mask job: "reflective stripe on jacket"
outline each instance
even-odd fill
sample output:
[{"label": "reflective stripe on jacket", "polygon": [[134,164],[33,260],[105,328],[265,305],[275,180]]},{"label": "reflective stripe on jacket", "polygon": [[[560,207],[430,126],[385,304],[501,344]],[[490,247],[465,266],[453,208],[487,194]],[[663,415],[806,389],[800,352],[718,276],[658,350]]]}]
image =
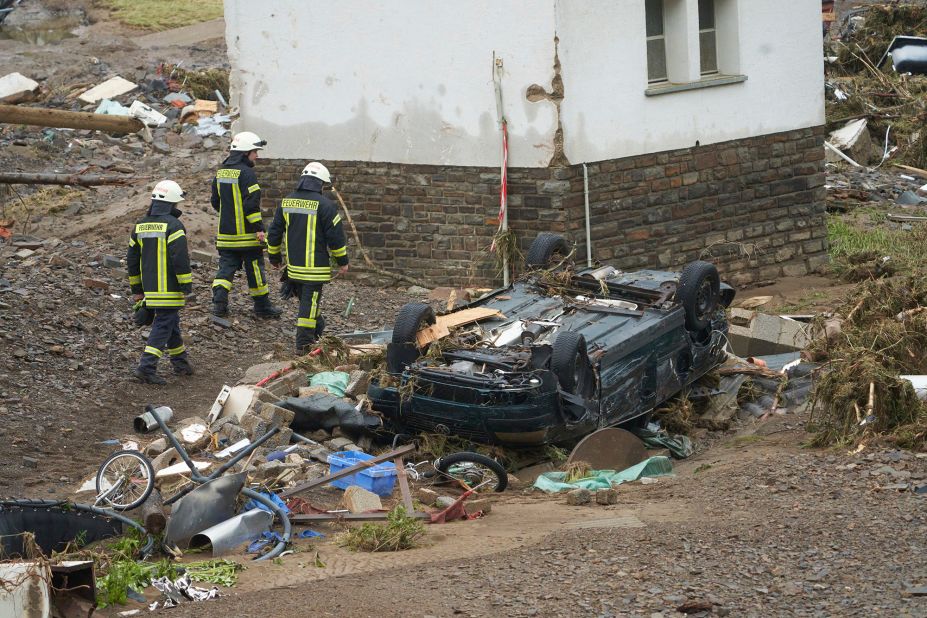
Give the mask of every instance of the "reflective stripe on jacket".
[{"label": "reflective stripe on jacket", "polygon": [[267,238],[269,259],[273,263],[280,263],[285,248],[287,263],[287,275],[291,280],[311,282],[326,282],[331,280],[332,258],[339,266],[348,264],[345,236],[340,214],[335,204],[318,191],[306,190],[297,190],[284,199],[276,210]]},{"label": "reflective stripe on jacket", "polygon": [[219,214],[216,247],[224,249],[254,249],[262,246],[255,234],[263,229],[260,208],[260,199],[261,191],[255,173],[246,158],[246,153],[233,153],[217,172],[212,184],[211,204]]},{"label": "reflective stripe on jacket", "polygon": [[166,308],[181,307],[185,305],[184,293],[189,291],[192,285],[192,276],[184,226],[178,219],[170,215],[153,215],[141,219],[135,226],[130,236],[127,258],[127,266],[132,294],[145,294],[146,304],[149,308]]}]

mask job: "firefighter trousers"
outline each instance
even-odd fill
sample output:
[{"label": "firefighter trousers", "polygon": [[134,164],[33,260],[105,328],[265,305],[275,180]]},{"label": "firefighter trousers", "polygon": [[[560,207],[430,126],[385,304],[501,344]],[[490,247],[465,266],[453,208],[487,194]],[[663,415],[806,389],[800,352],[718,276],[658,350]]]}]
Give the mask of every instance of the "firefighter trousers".
[{"label": "firefighter trousers", "polygon": [[227,304],[228,300],[228,295],[232,287],[232,282],[238,270],[244,269],[248,283],[249,293],[253,298],[257,306],[266,302],[269,291],[267,283],[263,249],[243,250],[219,249],[219,265],[217,273],[212,285],[213,295],[213,302]]},{"label": "firefighter trousers", "polygon": [[315,343],[321,333],[323,321],[320,310],[323,282],[299,282],[299,305],[296,336],[296,345],[297,353],[309,352],[306,348]]},{"label": "firefighter trousers", "polygon": [[146,346],[139,363],[138,369],[145,373],[155,373],[159,359],[167,352],[174,370],[179,372],[189,368],[189,361],[180,330],[180,318],[178,309],[154,309],[154,317]]}]

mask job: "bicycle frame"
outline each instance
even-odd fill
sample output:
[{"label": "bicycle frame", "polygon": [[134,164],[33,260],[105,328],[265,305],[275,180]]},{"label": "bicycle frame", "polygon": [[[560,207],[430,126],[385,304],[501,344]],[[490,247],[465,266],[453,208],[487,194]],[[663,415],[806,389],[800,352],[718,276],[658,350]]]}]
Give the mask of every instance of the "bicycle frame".
[{"label": "bicycle frame", "polygon": [[[234,456],[227,462],[208,475],[201,475],[190,457],[179,441],[160,416],[156,414],[152,414],[169,442],[191,471],[191,480],[196,484],[202,484],[217,478],[255,450],[281,430],[279,426],[273,428],[254,442]],[[284,528],[282,539],[271,551],[255,560],[262,560],[272,559],[283,552],[291,537],[292,532],[289,518],[276,504],[261,494],[248,488],[243,488],[241,493],[246,496],[264,505],[280,519]],[[192,490],[192,485],[163,503],[166,505],[172,504]],[[145,411],[151,412],[155,406],[148,404]]]}]

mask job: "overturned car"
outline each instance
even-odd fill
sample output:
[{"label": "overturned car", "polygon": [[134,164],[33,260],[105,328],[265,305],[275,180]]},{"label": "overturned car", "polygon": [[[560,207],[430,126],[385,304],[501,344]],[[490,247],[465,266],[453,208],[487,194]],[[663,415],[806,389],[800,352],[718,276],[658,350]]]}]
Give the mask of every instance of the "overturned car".
[{"label": "overturned car", "polygon": [[732,302],[735,290],[721,282],[716,268],[708,262],[691,262],[679,273],[646,270],[626,274],[609,266],[574,270],[568,263],[569,247],[563,237],[545,232],[536,238],[525,257],[530,272],[516,283],[440,317],[424,303],[408,303],[399,311],[387,351],[387,367],[392,379],[372,383],[368,392],[374,408],[401,428],[412,431],[449,434],[484,443],[519,446],[567,443],[599,428],[645,421],[653,409],[724,361],[727,325],[724,308]]}]

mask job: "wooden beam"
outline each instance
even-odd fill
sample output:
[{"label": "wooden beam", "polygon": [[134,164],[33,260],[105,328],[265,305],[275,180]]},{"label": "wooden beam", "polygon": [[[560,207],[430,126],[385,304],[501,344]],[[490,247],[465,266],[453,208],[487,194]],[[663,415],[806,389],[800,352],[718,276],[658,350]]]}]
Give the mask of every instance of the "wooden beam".
[{"label": "wooden beam", "polygon": [[923,178],[927,179],[927,170],[905,165],[895,163],[894,166],[904,170],[908,172],[913,175]]},{"label": "wooden beam", "polygon": [[112,176],[69,174],[0,172],[0,184],[23,184],[56,185],[94,186],[103,185],[120,185],[129,184],[135,178],[123,176]]},{"label": "wooden beam", "polygon": [[[293,514],[288,517],[292,523],[310,523],[330,521],[385,521],[388,515],[388,512],[374,512],[372,513],[333,513],[311,514]],[[430,520],[430,514],[422,512],[409,512],[409,515],[417,519]]]},{"label": "wooden beam", "polygon": [[0,123],[30,125],[46,127],[98,130],[111,133],[132,133],[142,130],[144,125],[140,120],[132,117],[81,112],[75,112],[53,109],[0,104]]}]

